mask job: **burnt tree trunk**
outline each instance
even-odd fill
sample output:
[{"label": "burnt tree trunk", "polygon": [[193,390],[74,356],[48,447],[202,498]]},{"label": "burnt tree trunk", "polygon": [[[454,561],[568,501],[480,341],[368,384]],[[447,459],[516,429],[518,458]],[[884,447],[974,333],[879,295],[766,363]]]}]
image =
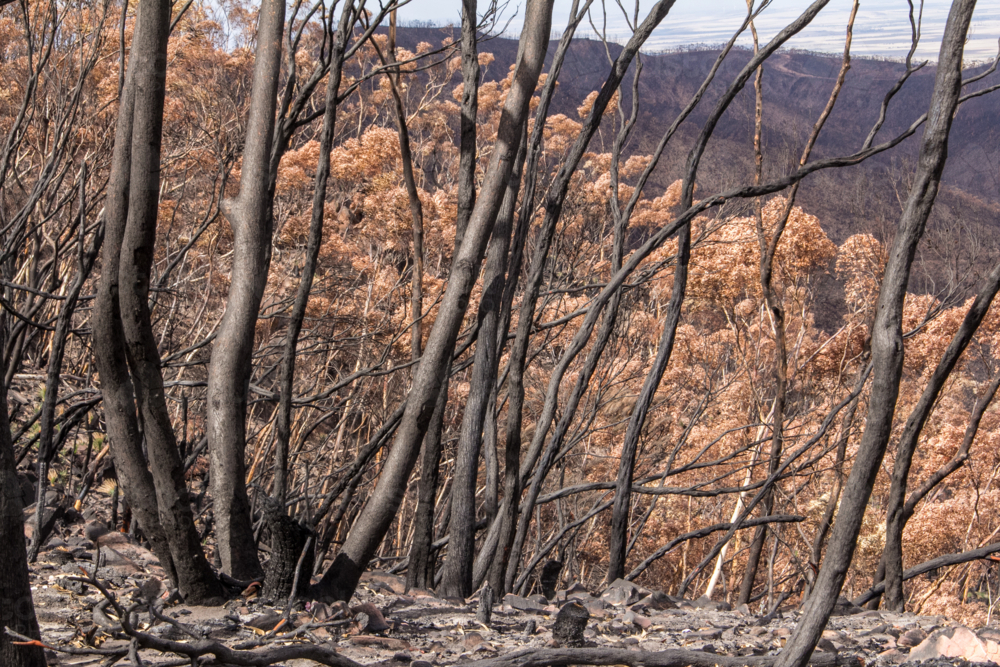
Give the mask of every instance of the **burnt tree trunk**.
[{"label": "burnt tree trunk", "polygon": [[525,25],[511,87],[501,116],[495,148],[461,247],[457,253],[439,311],[411,387],[402,419],[376,487],[333,564],[317,587],[322,597],[329,599],[349,599],[357,585],[361,574],[387,532],[403,499],[410,474],[415,463],[445,376],[450,366],[457,336],[466,312],[471,292],[478,276],[481,259],[501,205],[515,160],[523,124],[527,122],[530,101],[542,67],[548,42],[553,0],[531,0],[526,7]]},{"label": "burnt tree trunk", "polygon": [[234,243],[230,284],[225,310],[213,347],[208,375],[206,426],[211,468],[211,488],[218,549],[223,571],[240,581],[258,578],[262,573],[252,529],[251,509],[246,487],[245,453],[246,439],[246,412],[257,318],[270,264],[273,201],[270,190],[270,158],[274,131],[286,3],[282,0],[263,0],[260,10],[251,98],[239,193],[235,199],[224,201],[224,212],[232,228]]},{"label": "burnt tree trunk", "polygon": [[[300,568],[300,576],[295,592],[296,596],[308,594],[309,577],[314,565],[314,550],[311,548],[302,555],[313,532],[285,514],[284,505],[268,497],[264,502],[263,516],[270,535],[271,556],[267,563],[263,587],[261,593],[261,598],[276,604],[284,604],[292,594],[296,570]],[[298,567],[301,558],[301,568]]]},{"label": "burnt tree trunk", "polygon": [[[5,565],[0,570],[0,663],[6,667],[44,667],[46,662],[42,647],[32,646],[15,646],[2,628],[6,626],[25,636],[40,639],[40,633],[33,605],[25,547],[22,490],[17,478],[7,405],[7,385],[0,379],[0,558]],[[6,342],[6,331],[0,319],[0,347]],[[5,377],[4,359],[0,354],[0,378]]]},{"label": "burnt tree trunk", "polygon": [[961,90],[961,75],[964,45],[976,0],[955,0],[950,12],[941,46],[937,73],[925,131],[921,143],[918,168],[901,217],[885,271],[872,330],[873,382],[866,425],[855,461],[843,493],[841,504],[820,573],[797,627],[776,662],[775,667],[804,667],[808,662],[835,605],[850,566],[864,514],[891,432],[903,361],[902,312],[913,257],[934,203],[947,157],[948,137]]},{"label": "burnt tree trunk", "polygon": [[135,75],[131,82],[135,94],[131,143],[132,155],[127,219],[119,260],[120,291],[119,300],[126,351],[155,487],[158,514],[170,548],[181,594],[191,604],[220,598],[222,589],[202,550],[184,478],[184,470],[167,409],[156,339],[152,329],[149,302],[150,275],[154,254],[159,196],[160,151],[166,81],[167,56],[171,3],[167,0],[141,5],[150,14],[135,38],[143,40],[132,46],[140,51],[134,61]]}]

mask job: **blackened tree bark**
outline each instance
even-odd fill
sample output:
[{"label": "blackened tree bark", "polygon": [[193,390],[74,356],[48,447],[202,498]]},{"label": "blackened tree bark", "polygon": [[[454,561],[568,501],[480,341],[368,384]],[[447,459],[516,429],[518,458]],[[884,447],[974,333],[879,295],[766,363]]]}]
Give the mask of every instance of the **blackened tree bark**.
[{"label": "blackened tree bark", "polygon": [[934,202],[947,157],[948,137],[961,90],[961,75],[964,44],[976,0],[955,0],[952,5],[941,45],[938,69],[926,127],[921,143],[918,167],[893,243],[879,296],[872,335],[873,382],[866,425],[855,461],[848,479],[821,571],[795,631],[775,663],[776,667],[805,667],[834,607],[850,565],[866,506],[890,436],[903,362],[902,309],[914,254]]},{"label": "blackened tree bark", "polygon": [[225,310],[212,351],[208,377],[206,425],[211,468],[210,478],[217,543],[223,571],[240,580],[258,578],[263,574],[253,534],[250,504],[245,481],[246,408],[251,374],[255,327],[270,263],[273,202],[269,185],[271,175],[270,160],[274,131],[286,3],[282,0],[264,0],[260,7],[254,70],[239,193],[235,199],[224,201],[224,212],[232,228],[234,244],[230,286]]},{"label": "blackened tree bark", "polygon": [[[126,80],[120,101],[107,202],[105,206],[105,239],[102,251],[102,270],[94,308],[93,339],[96,366],[99,370],[106,425],[119,484],[143,530],[173,585],[180,587],[176,565],[159,518],[154,482],[143,453],[132,381],[129,371],[119,298],[120,288],[119,267],[128,216],[132,170],[133,120],[137,104],[135,80],[141,59],[155,66],[161,8],[154,7],[148,0],[140,5]],[[147,71],[145,76],[156,76]]]},{"label": "blackened tree bark", "polygon": [[920,434],[947,379],[982,322],[1000,287],[1000,264],[989,275],[943,355],[915,406],[909,416],[902,432],[897,450],[887,507],[886,541],[882,558],[885,572],[885,607],[891,611],[903,611],[905,601],[903,594],[902,532],[907,519],[903,511],[909,471]]},{"label": "blackened tree bark", "polygon": [[286,334],[279,378],[280,394],[276,426],[275,457],[273,497],[283,506],[286,498],[288,453],[291,436],[291,423],[294,375],[297,346],[318,262],[318,257],[322,239],[327,187],[330,169],[330,155],[332,148],[338,105],[338,95],[347,40],[356,19],[353,1],[345,4],[337,30],[333,38],[318,163],[314,183],[313,201],[303,270]]},{"label": "blackened tree bark", "polygon": [[[600,124],[602,116],[641,46],[674,5],[673,0],[660,0],[651,10],[615,61],[574,144],[557,174],[546,199],[544,220],[536,240],[532,265],[522,300],[516,337],[512,347],[508,385],[508,416],[505,452],[507,466],[518,460],[516,482],[508,477],[515,471],[508,467],[504,503],[495,523],[496,543],[488,537],[482,551],[493,556],[490,571],[490,583],[498,593],[510,590],[516,566],[512,567],[510,556],[517,551],[517,517],[519,513],[520,491],[540,456],[545,434],[554,416],[555,400],[551,383],[543,414],[536,424],[536,436],[524,462],[520,461],[521,439],[520,435],[524,394],[523,381],[529,337],[540,287],[556,223],[560,217],[570,181],[590,141]],[[532,137],[532,152],[540,140]],[[560,43],[560,50],[569,43],[564,41]],[[555,80],[551,73],[547,85]],[[534,164],[529,161],[529,175]],[[556,372],[566,372],[564,367]]]},{"label": "blackened tree bark", "polygon": [[477,0],[462,0],[461,62],[463,85],[460,125],[460,150],[458,180],[458,201],[456,223],[455,258],[463,241],[468,223],[474,207],[476,194],[475,181],[477,142],[477,133],[478,91],[480,76],[477,47]]},{"label": "blackened tree bark", "polygon": [[452,485],[452,496],[448,551],[444,567],[441,591],[446,596],[469,597],[473,592],[473,571],[476,513],[476,490],[479,466],[479,457],[487,409],[494,394],[499,363],[497,339],[513,221],[525,157],[527,132],[525,127],[520,148],[501,209],[488,246],[483,288],[478,314],[478,332],[469,395],[466,401],[457,448]]},{"label": "blackened tree bark", "polygon": [[526,7],[525,22],[512,84],[501,116],[495,148],[461,247],[456,255],[441,306],[413,381],[401,422],[377,485],[336,559],[316,588],[322,598],[349,599],[364,569],[388,530],[402,501],[408,479],[415,463],[445,376],[450,366],[457,336],[467,308],[472,288],[478,276],[483,253],[501,205],[514,164],[523,125],[527,122],[530,100],[539,76],[547,48],[553,0],[532,0]]},{"label": "blackened tree bark", "polygon": [[436,558],[432,546],[434,534],[435,503],[440,474],[439,466],[442,446],[441,439],[449,385],[449,380],[447,376],[442,384],[428,428],[423,440],[421,462],[421,476],[418,489],[418,500],[414,521],[414,532],[409,553],[406,584],[408,588],[432,589],[434,584]]},{"label": "blackened tree bark", "polygon": [[661,381],[672,352],[686,289],[687,272],[690,255],[690,227],[686,226],[680,233],[673,288],[659,345],[653,365],[646,377],[627,427],[616,481],[611,530],[609,537],[610,560],[606,579],[610,582],[624,577],[627,552],[627,543],[632,484],[636,453],[639,439],[650,406]]},{"label": "blackened tree bark", "polygon": [[[24,538],[22,490],[17,478],[7,405],[7,386],[0,380],[0,558],[5,565],[0,570],[0,663],[6,667],[44,667],[46,662],[42,648],[33,646],[15,646],[2,628],[6,626],[23,635],[40,640],[40,634],[32,599]],[[0,319],[0,347],[6,342],[6,332]],[[7,374],[3,358],[0,354],[0,379]]]},{"label": "blackened tree bark", "polygon": [[150,275],[154,253],[160,182],[160,152],[164,106],[171,3],[167,0],[147,1],[141,8],[148,13],[132,49],[139,51],[132,62],[136,75],[131,79],[134,95],[128,210],[119,263],[120,288],[119,303],[128,359],[154,483],[159,517],[172,555],[181,595],[190,603],[220,599],[222,589],[201,548],[199,534],[195,527],[180,457],[166,403],[156,339],[152,329],[149,302]]}]

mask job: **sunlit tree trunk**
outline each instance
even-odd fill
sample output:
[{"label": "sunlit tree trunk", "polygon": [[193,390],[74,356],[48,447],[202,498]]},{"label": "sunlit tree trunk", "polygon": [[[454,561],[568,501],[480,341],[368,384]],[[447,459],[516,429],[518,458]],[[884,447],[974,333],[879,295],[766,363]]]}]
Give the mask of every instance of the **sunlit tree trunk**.
[{"label": "sunlit tree trunk", "polygon": [[211,468],[210,478],[218,549],[223,571],[240,581],[258,578],[262,573],[252,529],[251,509],[246,487],[246,415],[256,323],[270,264],[273,201],[270,189],[270,158],[275,127],[275,112],[280,70],[285,11],[284,0],[263,0],[260,9],[251,98],[238,197],[224,202],[224,212],[232,228],[234,241],[230,286],[225,309],[213,347],[208,375],[206,424]]}]

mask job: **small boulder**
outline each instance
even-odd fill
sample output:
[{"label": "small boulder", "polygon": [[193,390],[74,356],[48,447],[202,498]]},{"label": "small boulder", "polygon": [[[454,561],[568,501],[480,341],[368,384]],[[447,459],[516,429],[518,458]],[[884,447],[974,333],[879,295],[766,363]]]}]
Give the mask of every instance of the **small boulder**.
[{"label": "small boulder", "polygon": [[987,654],[985,645],[979,637],[969,629],[963,626],[938,629],[932,633],[924,640],[909,652],[908,661],[938,660],[944,658],[959,658],[975,662],[984,662],[994,659]]}]

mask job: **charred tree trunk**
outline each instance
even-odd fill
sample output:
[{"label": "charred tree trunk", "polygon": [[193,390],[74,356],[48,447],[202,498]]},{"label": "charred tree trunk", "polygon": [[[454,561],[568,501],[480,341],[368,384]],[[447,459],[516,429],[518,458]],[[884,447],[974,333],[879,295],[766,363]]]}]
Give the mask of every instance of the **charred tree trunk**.
[{"label": "charred tree trunk", "polygon": [[447,377],[443,383],[423,442],[421,464],[421,475],[418,491],[418,501],[414,521],[414,533],[408,559],[406,588],[432,589],[434,584],[436,556],[432,547],[434,535],[435,503],[440,474],[439,466],[442,447],[441,439],[443,428],[444,414],[447,404],[449,381]]},{"label": "charred tree trunk", "polygon": [[893,243],[879,296],[876,316],[872,329],[872,360],[874,374],[866,426],[852,470],[848,479],[821,571],[795,631],[775,663],[776,667],[804,667],[812,654],[836,602],[851,562],[865,509],[890,436],[903,362],[902,309],[914,254],[934,202],[947,157],[948,137],[961,90],[961,75],[964,45],[976,0],[955,0],[950,12],[941,46],[938,69],[926,127],[921,143],[918,167]]},{"label": "charred tree trunk", "polygon": [[322,242],[327,186],[330,169],[330,160],[338,106],[338,93],[341,79],[345,47],[349,32],[355,21],[354,2],[348,2],[344,7],[338,28],[334,36],[325,102],[318,163],[315,178],[310,224],[305,255],[305,261],[286,335],[280,371],[280,394],[276,425],[274,481],[273,496],[283,506],[287,492],[287,474],[288,456],[291,433],[293,386],[298,342],[318,262],[319,251]]},{"label": "charred tree trunk", "polygon": [[476,490],[479,466],[479,458],[486,415],[496,382],[499,362],[497,338],[513,220],[525,156],[526,127],[502,207],[488,247],[483,291],[478,314],[478,334],[469,396],[466,402],[457,449],[453,479],[449,544],[443,572],[442,591],[444,595],[466,598],[473,593],[473,570],[476,514]]},{"label": "charred tree trunk", "polygon": [[[155,77],[156,57],[159,42],[163,9],[147,1],[140,6],[131,54],[118,115],[111,175],[105,212],[105,239],[102,252],[102,275],[98,286],[93,329],[95,360],[100,376],[107,431],[119,484],[150,543],[173,585],[182,588],[178,570],[159,516],[156,491],[143,451],[132,380],[129,372],[125,334],[121,308],[119,267],[130,206],[135,109],[147,103],[137,99],[136,79],[141,76]],[[169,17],[169,2],[166,8]]]},{"label": "charred tree trunk", "polygon": [[903,595],[902,532],[908,517],[904,516],[904,503],[910,466],[921,432],[946,381],[986,315],[1000,287],[1000,264],[989,275],[938,364],[905,425],[898,445],[887,506],[886,542],[882,559],[885,573],[885,608],[891,611],[903,611],[905,600]]},{"label": "charred tree trunk", "polygon": [[[296,596],[308,594],[309,576],[313,569],[313,550],[310,549],[303,554],[312,535],[311,531],[287,515],[283,504],[269,498],[264,501],[263,517],[270,534],[270,545],[271,555],[268,561],[261,595],[262,599],[278,604],[284,604],[293,593],[294,586]],[[297,569],[301,571],[296,588],[295,575]],[[299,568],[300,558],[302,563]]]},{"label": "charred tree trunk", "polygon": [[625,576],[632,481],[638,442],[648,411],[670,359],[675,339],[686,288],[688,263],[690,256],[690,226],[686,226],[680,233],[673,289],[656,358],[645,380],[630,418],[623,444],[616,485],[609,542],[610,559],[606,580],[612,582]]},{"label": "charred tree trunk", "polygon": [[445,376],[450,366],[459,328],[466,312],[472,288],[478,276],[481,259],[501,205],[514,164],[523,124],[527,122],[530,100],[539,76],[547,48],[553,0],[532,0],[526,7],[525,25],[511,87],[500,121],[495,149],[461,247],[456,256],[440,309],[409,393],[405,410],[392,447],[375,490],[351,531],[339,555],[317,587],[324,598],[349,599],[364,569],[388,530],[402,501],[408,479],[416,460]]},{"label": "charred tree trunk", "polygon": [[239,580],[260,578],[262,571],[253,534],[250,504],[246,486],[245,456],[247,399],[251,374],[256,322],[270,263],[273,202],[269,186],[270,164],[285,15],[285,1],[265,0],[261,3],[250,107],[239,194],[235,199],[224,202],[224,212],[232,228],[234,244],[230,285],[225,311],[213,347],[208,376],[206,424],[211,468],[211,486],[217,543],[223,571]]},{"label": "charred tree trunk", "polygon": [[190,603],[219,600],[222,590],[201,548],[200,536],[195,527],[181,461],[166,404],[156,339],[152,330],[149,302],[150,273],[153,261],[159,198],[160,151],[166,83],[167,41],[169,34],[171,2],[161,0],[155,4],[147,3],[143,8],[156,14],[148,22],[148,30],[136,34],[144,40],[132,46],[140,52],[134,61],[136,74],[131,82],[135,96],[133,112],[131,170],[127,220],[119,263],[120,289],[119,298],[126,349],[155,488],[159,517],[170,548],[181,594]]},{"label": "charred tree trunk", "polygon": [[[17,633],[40,640],[40,633],[33,605],[25,547],[22,490],[17,478],[7,405],[7,385],[0,380],[0,554],[4,567],[0,569],[0,628],[9,627]],[[0,663],[6,667],[45,667],[46,660],[41,646],[14,646],[6,632],[0,631]],[[6,342],[6,331],[0,319],[0,347]],[[4,360],[0,354],[0,379],[6,375]]]}]

